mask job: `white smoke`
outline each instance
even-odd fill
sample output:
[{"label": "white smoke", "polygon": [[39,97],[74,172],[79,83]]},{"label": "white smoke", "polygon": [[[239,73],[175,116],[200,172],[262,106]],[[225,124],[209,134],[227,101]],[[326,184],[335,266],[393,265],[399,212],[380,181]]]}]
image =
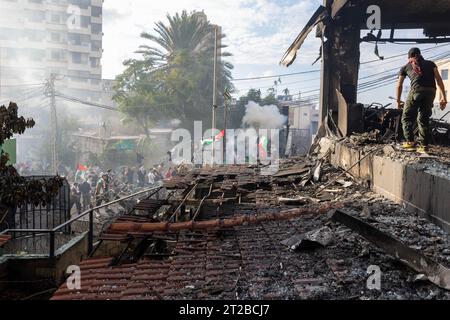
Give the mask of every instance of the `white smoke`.
[{"label": "white smoke", "polygon": [[250,101],[246,107],[246,113],[243,119],[243,125],[244,125],[258,129],[278,129],[283,127],[287,120],[287,117],[281,114],[277,106],[273,105],[261,106],[253,101]]}]

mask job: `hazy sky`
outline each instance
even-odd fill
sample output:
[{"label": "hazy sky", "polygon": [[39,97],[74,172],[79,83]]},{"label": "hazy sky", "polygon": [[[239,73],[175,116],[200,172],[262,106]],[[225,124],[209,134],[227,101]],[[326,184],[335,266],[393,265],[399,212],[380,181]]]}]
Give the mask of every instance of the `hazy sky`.
[{"label": "hazy sky", "polygon": [[[139,36],[142,31],[152,32],[155,22],[166,20],[165,15],[183,11],[204,10],[211,22],[222,26],[227,38],[225,42],[234,56],[228,59],[236,66],[233,72],[234,79],[246,77],[263,76],[320,69],[320,63],[314,66],[311,65],[318,56],[320,43],[312,34],[305,43],[299,56],[294,64],[288,68],[278,66],[282,56],[322,1],[318,0],[167,0],[163,1],[135,0],[104,0],[104,39],[103,74],[104,78],[113,78],[123,70],[122,61],[133,56],[139,45],[146,43]],[[387,70],[399,68],[406,62],[406,55],[409,45],[380,45],[380,54],[386,56],[405,53],[405,57],[361,66],[361,77]],[[319,88],[319,73],[282,77],[282,83],[279,88],[280,91],[287,87],[294,93],[311,91]],[[375,100],[388,101],[387,97],[395,92],[393,85],[360,95],[361,102],[370,102]],[[251,87],[266,89],[273,85],[274,79],[238,82],[234,83],[241,94]],[[377,59],[373,52],[374,44],[363,44],[361,61],[365,61]],[[445,50],[444,48],[430,53],[434,55]],[[418,34],[411,32],[403,32],[404,35]],[[310,95],[315,93],[305,93]]]}]

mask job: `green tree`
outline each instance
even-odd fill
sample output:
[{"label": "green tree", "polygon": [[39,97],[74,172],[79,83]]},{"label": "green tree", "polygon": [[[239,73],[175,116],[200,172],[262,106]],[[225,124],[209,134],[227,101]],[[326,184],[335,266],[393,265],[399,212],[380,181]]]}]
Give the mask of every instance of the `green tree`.
[{"label": "green tree", "polygon": [[261,105],[277,105],[278,103],[277,96],[276,98],[275,93],[270,93],[263,99]]},{"label": "green tree", "polygon": [[[62,185],[63,179],[58,177],[48,179],[44,178],[30,181],[20,176],[15,168],[7,163],[9,159],[8,155],[1,150],[0,157],[0,219],[12,207],[21,205],[27,203],[32,203],[36,205],[42,204],[44,206],[52,201],[53,197],[57,194]],[[14,103],[10,103],[8,107],[4,106],[0,106],[0,146],[8,139],[12,138],[14,134],[23,134],[26,129],[34,127],[35,123],[33,119],[27,119],[18,116],[18,106]]]},{"label": "green tree", "polygon": [[149,130],[154,124],[154,120],[160,118],[164,115],[168,115],[171,110],[170,108],[161,108],[168,105],[168,100],[162,89],[162,85],[153,71],[155,65],[153,59],[141,60],[131,59],[124,62],[126,68],[124,72],[116,78],[117,83],[115,86],[115,94],[113,98],[119,105],[119,109],[125,116],[123,123],[127,124],[134,122],[140,127],[147,137],[149,137]]},{"label": "green tree", "polygon": [[[162,119],[177,118],[181,120],[185,128],[191,128],[194,120],[209,121],[211,116],[212,99],[214,42],[213,32],[215,28],[208,22],[202,21],[197,14],[188,14],[185,10],[181,14],[167,15],[167,22],[159,22],[155,24],[154,33],[142,33],[141,37],[151,44],[141,46],[138,53],[142,54],[142,59],[125,61],[126,70],[117,79],[115,100],[119,103],[120,109],[129,119],[137,122],[145,131],[157,121]],[[218,90],[219,99],[225,87],[233,89],[230,79],[233,66],[222,59],[231,55],[221,50],[221,61],[219,65]],[[227,47],[222,45],[220,49]],[[222,40],[225,36],[221,35]]]}]

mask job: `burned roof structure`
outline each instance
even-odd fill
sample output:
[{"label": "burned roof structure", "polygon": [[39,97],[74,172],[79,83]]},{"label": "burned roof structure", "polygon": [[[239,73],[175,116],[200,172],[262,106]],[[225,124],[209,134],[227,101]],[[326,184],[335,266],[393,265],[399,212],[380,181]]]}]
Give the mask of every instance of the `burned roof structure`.
[{"label": "burned roof structure", "polygon": [[[396,299],[400,298],[421,299],[429,296],[431,289],[441,299],[450,299],[450,270],[446,268],[449,238],[438,227],[350,181],[328,163],[315,157],[300,157],[282,160],[278,174],[271,176],[260,175],[260,168],[246,165],[195,169],[164,183],[165,199],[143,199],[128,213],[117,218],[99,235],[99,240],[89,257],[81,263],[81,288],[72,288],[65,282],[53,295],[52,300],[119,300],[278,299]],[[367,267],[371,265],[383,265],[383,287],[381,291],[366,288]],[[417,272],[430,281],[405,281],[409,276],[412,280]],[[395,257],[404,263],[403,267],[387,255]],[[417,261],[427,261],[424,266]],[[419,253],[419,248],[427,248]]]},{"label": "burned roof structure", "polygon": [[[339,126],[345,135],[354,131],[358,131],[358,120],[350,118],[349,108],[354,108],[357,102],[358,77],[360,61],[360,42],[381,43],[437,43],[450,42],[450,22],[448,18],[450,11],[450,1],[444,0],[439,0],[431,2],[419,0],[404,1],[399,0],[324,0],[324,4],[318,8],[299,35],[284,55],[280,63],[288,67],[294,62],[303,43],[310,33],[316,28],[316,36],[322,39],[321,57],[322,57],[320,108],[322,122],[331,110],[336,117],[339,112]],[[423,37],[414,39],[397,38],[395,31],[401,29],[423,29]],[[389,37],[383,38],[381,30],[391,30]],[[366,35],[361,31],[368,30]],[[378,54],[377,47],[374,52]]]}]

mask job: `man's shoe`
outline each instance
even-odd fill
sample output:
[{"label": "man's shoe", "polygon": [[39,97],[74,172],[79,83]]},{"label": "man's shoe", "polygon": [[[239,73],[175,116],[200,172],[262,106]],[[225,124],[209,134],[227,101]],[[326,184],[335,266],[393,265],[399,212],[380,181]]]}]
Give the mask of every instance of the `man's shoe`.
[{"label": "man's shoe", "polygon": [[415,144],[416,143],[410,142],[405,142],[402,147],[403,150],[406,151],[411,152],[415,152],[417,150]]},{"label": "man's shoe", "polygon": [[430,149],[426,146],[420,146],[417,150],[418,153],[423,154],[427,154],[429,150]]}]

